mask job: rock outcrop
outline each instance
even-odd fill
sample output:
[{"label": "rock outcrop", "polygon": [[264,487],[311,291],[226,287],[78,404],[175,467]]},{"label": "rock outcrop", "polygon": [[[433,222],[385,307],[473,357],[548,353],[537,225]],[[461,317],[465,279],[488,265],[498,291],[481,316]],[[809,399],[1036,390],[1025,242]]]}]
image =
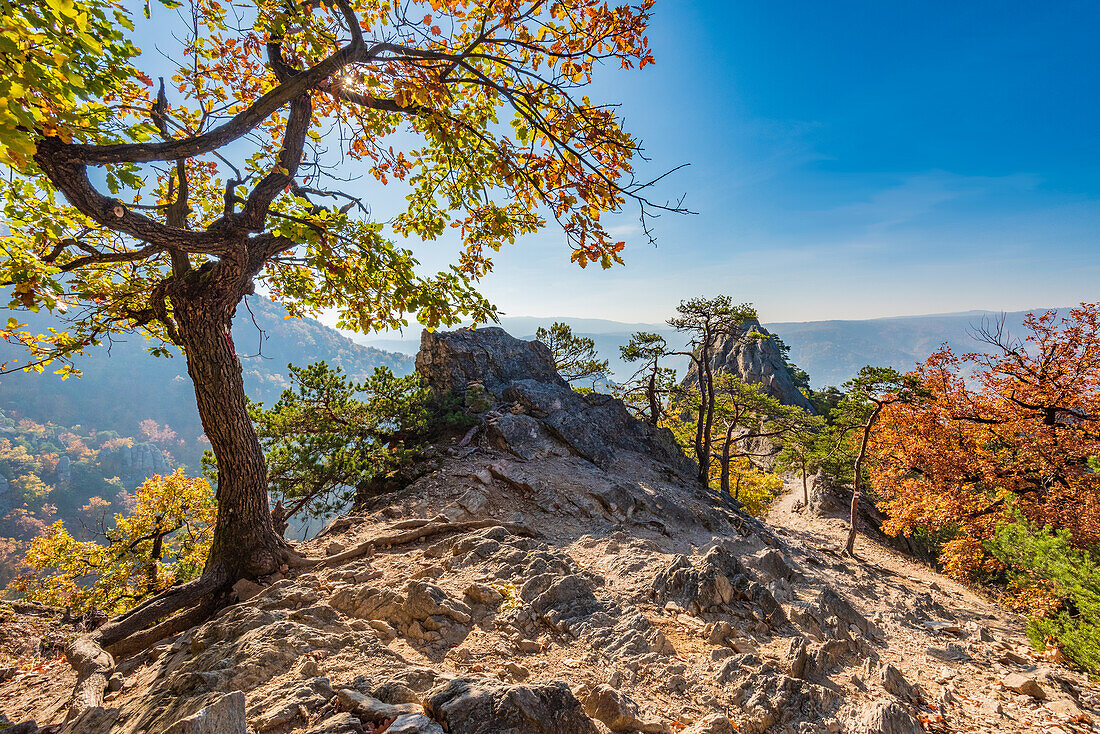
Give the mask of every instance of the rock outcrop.
[{"label": "rock outcrop", "polygon": [[[811,413],[815,412],[811,403],[797,388],[785,363],[783,356],[769,331],[757,322],[745,322],[746,337],[729,336],[721,339],[715,344],[710,364],[715,373],[724,372],[735,375],[745,382],[760,385],[764,392],[785,404],[802,408]],[[692,362],[683,384],[690,386],[697,383],[699,377]]]},{"label": "rock outcrop", "polygon": [[[293,571],[264,585],[241,586],[239,600],[206,622],[119,664],[103,706],[58,728],[70,734],[225,731],[254,734],[601,734],[616,732],[884,734],[920,732],[931,712],[925,699],[952,700],[906,667],[892,646],[945,629],[948,600],[939,592],[894,619],[868,613],[868,604],[896,592],[893,579],[874,587],[866,569],[819,547],[789,543],[728,499],[695,484],[695,468],[666,431],[635,421],[617,399],[576,393],[556,375],[543,345],[514,339],[498,329],[425,334],[418,365],[432,389],[465,393],[478,430],[439,442],[385,494],[375,494],[298,550],[313,557],[358,548],[357,557]],[[59,722],[65,699],[19,707],[22,718]],[[16,682],[0,681],[0,701],[10,697]],[[1070,711],[1067,694],[1057,702]]]}]

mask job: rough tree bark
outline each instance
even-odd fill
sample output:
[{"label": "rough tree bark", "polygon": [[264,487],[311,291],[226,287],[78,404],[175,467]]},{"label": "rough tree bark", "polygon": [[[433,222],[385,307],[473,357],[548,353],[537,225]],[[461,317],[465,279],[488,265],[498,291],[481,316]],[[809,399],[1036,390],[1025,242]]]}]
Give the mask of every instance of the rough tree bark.
[{"label": "rough tree bark", "polygon": [[[222,297],[187,292],[185,288],[171,296],[180,337],[186,353],[188,371],[193,383],[200,417],[218,464],[218,513],[206,573],[219,572],[230,578],[253,577],[273,573],[283,562],[289,549],[273,527],[267,494],[266,462],[248,411],[241,364],[234,350],[230,329],[237,300],[232,294]],[[196,271],[195,280],[203,280],[205,275]]]},{"label": "rough tree bark", "polygon": [[654,425],[658,425],[660,418],[660,408],[657,397],[656,378],[656,363],[653,370],[650,374],[647,389],[647,394],[650,411],[648,422]]},{"label": "rough tree bark", "polygon": [[721,492],[724,494],[729,494],[729,485],[731,454],[731,448],[733,441],[733,433],[737,426],[737,423],[730,423],[727,427],[724,437],[721,459]]}]

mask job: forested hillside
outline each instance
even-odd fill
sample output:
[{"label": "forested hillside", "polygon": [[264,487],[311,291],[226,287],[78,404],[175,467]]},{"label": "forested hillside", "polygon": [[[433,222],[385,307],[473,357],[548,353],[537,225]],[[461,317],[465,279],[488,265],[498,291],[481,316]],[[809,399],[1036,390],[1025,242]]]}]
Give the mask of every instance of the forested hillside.
[{"label": "forested hillside", "polygon": [[[196,472],[206,443],[200,439],[203,432],[195,406],[194,392],[181,354],[172,359],[152,357],[147,351],[147,344],[136,335],[114,342],[109,349],[94,350],[77,363],[84,376],[63,381],[53,376],[18,372],[0,377],[0,407],[32,421],[84,426],[91,430],[115,432],[122,436],[140,435],[142,421],[150,420],[175,432],[178,443],[173,455],[176,461]],[[313,319],[284,319],[285,310],[262,297],[249,298],[247,308],[241,307],[234,322],[233,339],[243,366],[246,391],[252,400],[271,404],[288,385],[287,364],[305,365],[319,360],[342,368],[352,379],[361,380],[384,365],[400,376],[412,371],[412,357],[357,344]],[[44,330],[52,324],[42,315],[19,313],[19,317],[33,329]],[[0,341],[0,362],[22,357],[22,352],[15,347]]]},{"label": "forested hillside", "polygon": [[0,583],[7,583],[17,568],[29,541],[57,520],[63,520],[79,537],[84,537],[105,518],[127,508],[133,491],[150,475],[169,473],[175,461],[174,453],[183,443],[173,431],[146,419],[133,436],[82,425],[65,426],[49,422],[41,423],[19,416],[15,411],[0,411]]}]

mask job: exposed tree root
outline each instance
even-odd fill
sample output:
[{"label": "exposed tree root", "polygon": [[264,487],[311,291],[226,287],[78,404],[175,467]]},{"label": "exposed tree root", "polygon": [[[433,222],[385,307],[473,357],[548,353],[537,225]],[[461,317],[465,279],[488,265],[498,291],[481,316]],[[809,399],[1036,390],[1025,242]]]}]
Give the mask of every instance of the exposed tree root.
[{"label": "exposed tree root", "polygon": [[[197,579],[162,592],[107,623],[95,632],[78,637],[67,649],[66,658],[77,674],[77,682],[67,716],[67,721],[73,721],[91,709],[101,706],[109,677],[115,666],[115,659],[111,652],[123,658],[142,650],[158,640],[192,626],[216,611],[219,605],[214,595],[227,586],[227,576],[219,569],[214,569]],[[184,614],[172,616],[176,611],[189,608]]]},{"label": "exposed tree root", "polygon": [[114,667],[114,659],[109,653],[105,652],[92,635],[84,635],[79,637],[70,644],[66,651],[67,660],[77,673],[77,681],[66,719],[72,721],[92,708],[101,707],[109,676]]},{"label": "exposed tree root", "polygon": [[[66,655],[78,678],[67,716],[70,722],[94,708],[101,706],[109,677],[115,666],[115,660],[132,656],[160,640],[197,625],[217,611],[226,601],[224,593],[230,586],[230,578],[221,569],[209,569],[202,577],[165,591],[143,602],[124,614],[108,622],[95,632],[80,636],[69,646]],[[304,557],[287,548],[284,561],[291,567],[335,566],[366,554],[373,549],[397,546],[442,534],[466,532],[491,527],[502,527],[515,534],[534,535],[531,529],[522,524],[485,520],[450,522],[441,516],[433,519],[417,518],[394,523],[390,533],[370,539],[342,552],[318,559]]]},{"label": "exposed tree root", "polygon": [[125,659],[148,648],[159,641],[202,623],[223,605],[216,595],[210,595],[191,608],[174,615],[149,628],[133,634],[111,645],[105,646],[107,652],[118,659]]},{"label": "exposed tree root", "polygon": [[193,604],[203,597],[226,586],[228,581],[224,573],[216,569],[194,580],[162,592],[124,614],[108,622],[95,633],[94,637],[100,645],[110,646],[121,640],[146,628],[173,613]]},{"label": "exposed tree root", "polygon": [[523,524],[502,522],[491,520],[476,520],[460,522],[451,522],[438,520],[409,520],[394,525],[403,531],[373,538],[342,552],[320,559],[315,563],[329,567],[338,565],[366,554],[373,549],[391,547],[417,541],[432,536],[453,532],[463,532],[490,527],[502,527],[516,534],[531,535],[535,534]]}]

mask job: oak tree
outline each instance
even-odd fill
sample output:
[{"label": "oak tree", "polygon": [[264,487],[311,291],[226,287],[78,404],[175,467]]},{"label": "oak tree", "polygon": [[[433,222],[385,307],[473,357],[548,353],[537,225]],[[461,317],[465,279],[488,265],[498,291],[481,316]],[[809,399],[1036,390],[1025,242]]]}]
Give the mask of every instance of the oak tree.
[{"label": "oak tree", "polygon": [[1006,327],[1003,318],[985,322],[975,330],[987,351],[958,355],[944,346],[912,373],[927,394],[923,400],[887,406],[872,446],[877,458],[872,476],[889,516],[888,530],[908,534],[920,529],[949,533],[941,555],[946,572],[960,578],[981,578],[1000,566],[986,546],[1001,524],[1017,522],[1017,512],[1032,525],[1066,531],[1077,549],[1091,549],[1100,541],[1100,475],[1089,465],[1100,453],[1100,304],[1083,304],[1066,312],[1051,311],[1028,315],[1018,338]]},{"label": "oak tree", "polygon": [[[298,559],[271,525],[264,456],[249,414],[230,324],[240,301],[256,290],[283,303],[293,317],[332,311],[342,329],[361,330],[405,325],[408,312],[430,328],[466,317],[484,322],[494,309],[475,290],[476,281],[492,268],[492,252],[555,221],[561,227],[578,265],[620,263],[624,243],[612,237],[600,217],[634,202],[646,217],[650,181],[635,178],[632,163],[639,145],[619,124],[616,108],[590,99],[584,91],[600,69],[643,67],[653,62],[646,35],[652,0],[620,5],[604,0],[413,0],[398,4],[373,0],[256,0],[230,8],[215,0],[188,0],[179,13],[146,5],[164,29],[156,54],[140,54],[127,4],[119,0],[63,0],[31,4],[0,0],[0,163],[7,168],[0,184],[4,219],[0,276],[15,309],[47,309],[68,321],[64,330],[36,335],[12,318],[2,336],[29,349],[28,368],[72,374],[76,355],[119,334],[136,333],[153,340],[154,353],[184,352],[200,416],[218,464],[217,520],[203,576],[139,606],[96,633],[106,646],[245,577],[262,576]],[[425,276],[402,240],[439,240],[451,231],[459,246],[454,265]],[[84,673],[75,698],[95,706],[103,659],[94,645],[73,653]],[[375,211],[366,197],[378,189],[350,185],[356,177],[399,186],[406,205],[396,211]],[[152,82],[162,58],[176,59],[166,81]]]}]

